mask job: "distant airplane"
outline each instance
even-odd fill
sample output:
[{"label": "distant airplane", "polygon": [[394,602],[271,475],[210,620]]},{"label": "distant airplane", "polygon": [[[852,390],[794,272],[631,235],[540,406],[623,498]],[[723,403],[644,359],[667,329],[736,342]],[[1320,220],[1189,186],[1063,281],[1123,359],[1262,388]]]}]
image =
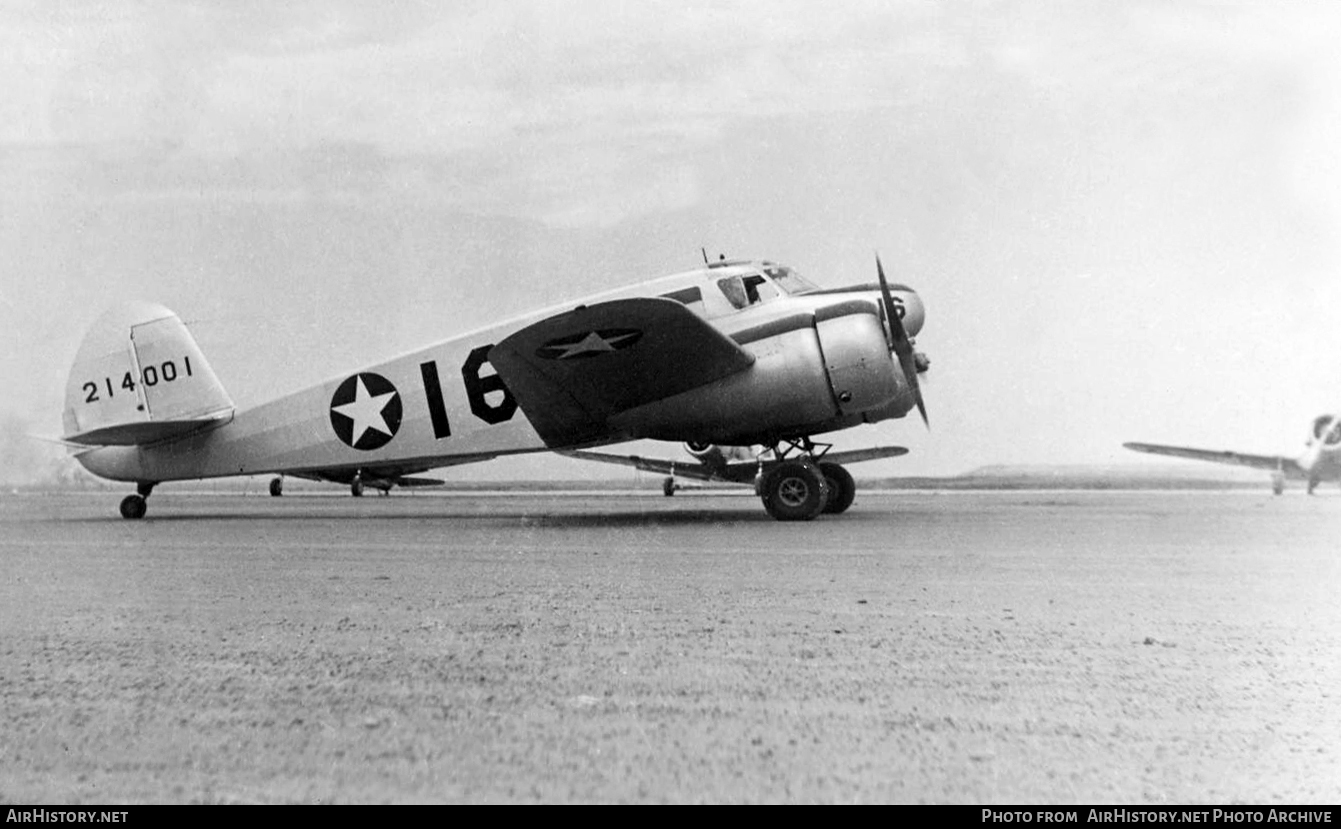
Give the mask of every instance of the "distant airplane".
[{"label": "distant airplane", "polygon": [[[635,455],[619,455],[579,450],[560,450],[559,454],[579,459],[623,465],[667,476],[663,482],[663,494],[669,497],[682,488],[675,478],[684,477],[698,480],[748,485],[758,487],[763,479],[765,470],[777,462],[772,450],[762,446],[724,446],[688,443],[684,448],[694,458],[689,462],[651,458]],[[855,481],[842,465],[904,455],[909,449],[896,446],[837,452],[827,451],[817,465],[825,478],[830,493],[823,512],[829,514],[840,514],[852,505],[856,492]]]},{"label": "distant airplane", "polygon": [[[851,498],[850,478],[838,462],[860,459],[861,452],[832,454],[811,436],[907,415],[915,407],[927,419],[917,376],[929,363],[912,345],[925,320],[924,304],[910,287],[889,284],[877,256],[877,282],[821,290],[788,267],[764,261],[726,260],[490,326],[336,378],[250,409],[238,412],[181,319],[160,304],[128,303],[100,317],[82,342],[67,382],[63,441],[74,447],[78,461],[93,474],[138,486],[120,505],[123,518],[143,518],[152,488],[165,481],[273,473],[349,485],[352,494],[440,482],[415,476],[429,469],[539,451],[577,450],[644,438],[705,445],[763,445],[771,456],[754,464],[758,492],[768,513],[779,520],[810,520],[826,510],[836,480],[835,505]],[[271,481],[271,495],[282,494],[282,478]]]},{"label": "distant airplane", "polygon": [[1245,454],[1228,451],[1218,451],[1142,443],[1124,443],[1124,447],[1135,451],[1258,468],[1272,472],[1272,491],[1278,496],[1284,491],[1286,479],[1305,480],[1308,494],[1312,494],[1320,482],[1341,481],[1341,414],[1323,414],[1314,419],[1305,452],[1297,458]]}]

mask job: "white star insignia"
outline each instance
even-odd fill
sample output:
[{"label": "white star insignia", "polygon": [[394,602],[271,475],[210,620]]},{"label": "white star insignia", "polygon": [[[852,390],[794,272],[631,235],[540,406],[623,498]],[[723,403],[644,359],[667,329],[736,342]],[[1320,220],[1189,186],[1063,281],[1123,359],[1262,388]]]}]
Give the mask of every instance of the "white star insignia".
[{"label": "white star insignia", "polygon": [[352,402],[332,407],[332,410],[353,420],[353,429],[350,445],[357,444],[368,428],[379,431],[389,436],[393,434],[382,413],[391,398],[397,393],[393,391],[374,396],[369,393],[360,376],[356,381],[355,398]]},{"label": "white star insignia", "polygon": [[626,340],[634,334],[623,334],[614,336],[607,340],[597,333],[593,331],[580,341],[575,343],[555,347],[563,350],[562,354],[557,355],[557,359],[567,359],[593,353],[612,352],[616,350],[615,344]]}]

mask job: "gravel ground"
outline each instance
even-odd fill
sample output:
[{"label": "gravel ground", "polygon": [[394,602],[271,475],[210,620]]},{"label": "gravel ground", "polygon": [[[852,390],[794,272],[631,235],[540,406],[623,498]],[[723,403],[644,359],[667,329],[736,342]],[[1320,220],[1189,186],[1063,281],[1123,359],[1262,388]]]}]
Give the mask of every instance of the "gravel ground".
[{"label": "gravel ground", "polygon": [[862,493],[848,515],[795,525],[768,520],[755,498],[730,494],[406,495],[384,498],[199,496],[163,487],[142,523],[119,520],[113,494],[0,496],[0,801],[81,804],[161,802],[805,802],[1307,804],[1341,802],[1341,497],[1240,493]]}]

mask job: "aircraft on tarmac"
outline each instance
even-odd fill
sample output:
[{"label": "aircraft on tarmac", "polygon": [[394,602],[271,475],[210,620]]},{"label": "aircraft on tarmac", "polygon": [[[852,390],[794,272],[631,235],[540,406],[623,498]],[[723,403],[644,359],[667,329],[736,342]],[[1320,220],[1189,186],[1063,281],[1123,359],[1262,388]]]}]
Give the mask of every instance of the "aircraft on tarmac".
[{"label": "aircraft on tarmac", "polygon": [[1265,469],[1272,473],[1272,488],[1275,495],[1283,494],[1287,478],[1306,481],[1307,493],[1312,494],[1319,483],[1327,481],[1341,481],[1341,414],[1323,414],[1314,419],[1304,454],[1296,458],[1247,454],[1132,442],[1124,443],[1124,447],[1135,451]]},{"label": "aircraft on tarmac", "polygon": [[[818,288],[788,267],[764,261],[708,261],[704,266],[493,325],[336,378],[250,409],[238,412],[181,319],[160,304],[128,303],[102,316],[83,339],[67,382],[63,441],[74,447],[76,459],[95,476],[137,484],[119,507],[124,519],[143,518],[152,488],[165,481],[273,473],[348,484],[355,496],[370,486],[380,489],[438,482],[413,477],[429,469],[539,451],[574,450],[640,439],[770,447],[771,459],[756,462],[757,490],[768,513],[779,520],[809,520],[823,512],[830,498],[829,478],[851,480],[812,436],[905,415],[915,407],[927,422],[917,376],[928,364],[910,339],[921,330],[926,312],[915,290],[888,283],[877,255],[877,282],[832,289]],[[283,482],[276,478],[270,493],[281,495]]]},{"label": "aircraft on tarmac", "polygon": [[[715,444],[685,443],[684,448],[694,459],[689,462],[649,458],[637,455],[618,455],[580,450],[559,450],[559,454],[579,459],[623,465],[667,476],[663,482],[663,494],[668,497],[684,487],[675,480],[682,477],[705,481],[757,486],[762,479],[764,467],[775,460],[772,450],[762,445],[746,446],[719,446]],[[818,464],[830,492],[823,513],[841,514],[853,503],[856,491],[855,481],[842,465],[908,454],[906,447],[890,446],[840,452],[826,452]]]}]

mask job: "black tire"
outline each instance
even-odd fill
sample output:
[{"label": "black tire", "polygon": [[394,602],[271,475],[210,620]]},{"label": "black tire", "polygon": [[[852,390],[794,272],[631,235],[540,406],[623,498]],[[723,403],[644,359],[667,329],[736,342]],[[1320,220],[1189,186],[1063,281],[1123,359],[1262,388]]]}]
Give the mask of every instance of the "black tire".
[{"label": "black tire", "polygon": [[362,481],[356,478],[351,484],[350,492],[353,497],[362,497],[364,493],[364,486]]},{"label": "black tire", "polygon": [[823,511],[828,499],[828,487],[825,477],[813,463],[793,460],[780,463],[768,472],[762,484],[761,499],[768,514],[779,521],[806,521],[814,519]]},{"label": "black tire", "polygon": [[856,484],[849,472],[839,464],[821,462],[818,467],[826,479],[829,489],[828,499],[823,511],[828,514],[840,514],[846,511],[854,501],[856,492]]},{"label": "black tire", "polygon": [[667,497],[672,497],[677,489],[674,477],[666,477],[663,482],[663,494]]},{"label": "black tire", "polygon": [[120,505],[120,513],[123,518],[129,520],[135,520],[142,519],[147,511],[147,503],[145,498],[137,494],[127,496],[123,499]]},{"label": "black tire", "polygon": [[282,497],[283,485],[282,479],[277,477],[269,482],[269,494],[273,497]]}]

